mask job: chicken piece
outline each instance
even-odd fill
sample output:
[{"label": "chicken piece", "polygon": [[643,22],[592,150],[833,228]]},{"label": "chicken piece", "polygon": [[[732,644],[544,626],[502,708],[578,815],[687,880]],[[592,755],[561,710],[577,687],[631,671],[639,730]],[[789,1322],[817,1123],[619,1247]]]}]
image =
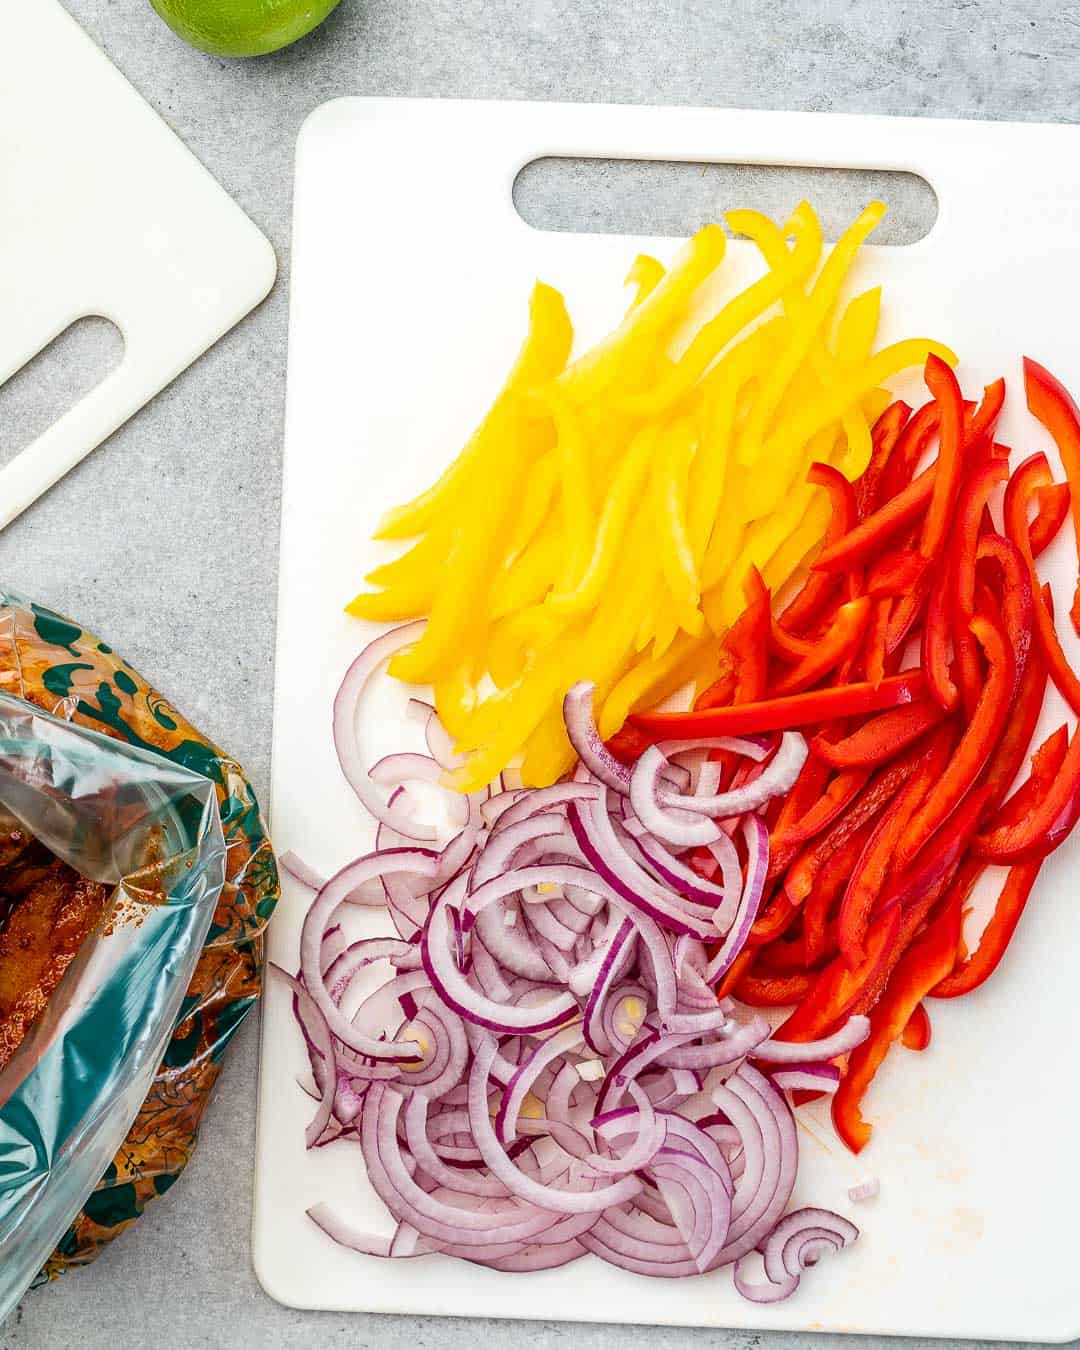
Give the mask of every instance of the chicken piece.
[{"label": "chicken piece", "polygon": [[35,856],[28,867],[13,866],[0,873],[0,1070],[8,1062],[47,1003],[80,948],[104,916],[110,888],[87,879],[57,859],[43,863]]}]

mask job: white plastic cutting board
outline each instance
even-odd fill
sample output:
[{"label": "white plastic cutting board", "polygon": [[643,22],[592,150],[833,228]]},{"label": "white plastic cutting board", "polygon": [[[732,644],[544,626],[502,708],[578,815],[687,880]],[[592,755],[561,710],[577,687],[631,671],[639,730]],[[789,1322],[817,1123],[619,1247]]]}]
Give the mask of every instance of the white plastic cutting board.
[{"label": "white plastic cutting board", "polygon": [[0,6],[0,385],[74,321],[89,315],[109,318],[121,329],[126,347],[122,361],[102,382],[0,471],[0,529],[16,516],[171,381],[265,297],[273,283],[277,265],[270,244],[56,0],[9,0]]},{"label": "white plastic cutting board", "polygon": [[[939,193],[940,216],[930,236],[914,246],[866,250],[853,282],[887,286],[883,340],[921,332],[948,340],[963,354],[962,379],[969,390],[1004,372],[1013,394],[1002,437],[1026,452],[1047,440],[1023,412],[1019,357],[1028,351],[1080,388],[1080,130],[1056,127],[668,109],[349,100],[323,106],[303,128],[298,153],[272,801],[275,842],[328,873],[371,844],[372,830],[339,774],[330,740],[330,703],[341,673],[371,633],[341,610],[381,551],[367,541],[382,510],[426,485],[454,455],[487,404],[524,332],[528,291],[535,276],[564,289],[583,340],[611,326],[623,302],[621,279],[640,248],[670,258],[675,241],[538,233],[521,223],[510,201],[515,173],[535,156],[558,154],[901,169],[922,173]],[[1080,1076],[1073,1061],[1080,912],[1075,899],[1076,849],[1064,849],[1047,867],[1006,966],[986,989],[962,1002],[933,1005],[934,1043],[924,1055],[896,1050],[867,1099],[876,1135],[858,1161],[845,1152],[819,1117],[806,1122],[797,1199],[849,1212],[864,1232],[852,1250],[814,1270],[790,1302],[764,1309],[740,1301],[726,1272],[674,1285],[633,1276],[588,1259],[561,1271],[514,1278],[436,1257],[387,1264],[337,1248],[304,1217],[307,1206],[328,1199],[360,1226],[390,1232],[354,1147],[336,1146],[306,1154],[302,1134],[312,1106],[294,1083],[305,1062],[284,989],[271,980],[265,1001],[254,1243],[258,1277],[279,1301],[315,1308],[1066,1341],[1080,1334],[1080,1298],[1074,1218],[1080,1199]],[[306,894],[286,877],[286,897],[270,930],[270,958],[294,970]],[[376,753],[414,745],[417,732],[400,722],[404,691],[386,681],[371,712],[380,725]],[[851,1206],[847,1188],[874,1173],[882,1179],[879,1201]],[[755,266],[750,246],[734,242],[726,287]],[[1075,573],[1071,531],[1059,539],[1058,585]]]}]

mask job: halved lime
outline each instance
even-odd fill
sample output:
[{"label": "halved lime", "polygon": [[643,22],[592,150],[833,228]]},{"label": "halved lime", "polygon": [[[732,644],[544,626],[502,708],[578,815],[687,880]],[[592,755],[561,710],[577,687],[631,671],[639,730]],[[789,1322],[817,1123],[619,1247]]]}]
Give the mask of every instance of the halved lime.
[{"label": "halved lime", "polygon": [[267,54],[297,41],[321,23],[341,0],[149,0],[155,10],[178,35],[197,48],[213,55],[231,57],[247,57]]}]

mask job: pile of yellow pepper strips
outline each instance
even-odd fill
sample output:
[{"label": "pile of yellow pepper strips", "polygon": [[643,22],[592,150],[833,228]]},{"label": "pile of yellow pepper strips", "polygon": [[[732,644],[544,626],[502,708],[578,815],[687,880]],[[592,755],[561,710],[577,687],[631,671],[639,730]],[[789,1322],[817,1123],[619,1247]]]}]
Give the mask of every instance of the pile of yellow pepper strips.
[{"label": "pile of yellow pepper strips", "polygon": [[628,277],[635,298],[618,328],[572,362],[573,328],[560,292],[538,283],[531,298],[529,332],[504,388],[458,458],[431,488],[383,518],[377,538],[415,541],[400,557],[373,570],[348,612],[376,622],[428,617],[422,638],[391,661],[391,674],[407,682],[432,685],[437,712],[464,759],[451,781],[461,791],[478,790],[514,764],[528,786],[554,783],[574,762],[560,710],[564,692],[579,679],[596,682],[601,736],[617,732],[630,710],[653,704],[690,681],[701,687],[715,678],[719,635],[744,608],[743,583],[754,565],[775,594],[818,546],[830,514],[827,494],[804,479],[813,461],[832,463],[851,480],[863,473],[871,452],[870,428],[890,398],[882,383],[905,368],[922,367],[930,352],[955,365],[955,356],[939,343],[916,337],[872,353],[882,296],[876,287],[841,305],[842,289],[858,250],[886,212],[881,202],[868,206],[824,257],[822,227],[810,206],[802,202],[782,228],[755,211],[731,211],[726,226],[756,244],[765,272],[689,333],[694,304],[723,261],[728,241],[719,225],[706,226],[687,243],[667,270],[652,257],[639,256]]}]

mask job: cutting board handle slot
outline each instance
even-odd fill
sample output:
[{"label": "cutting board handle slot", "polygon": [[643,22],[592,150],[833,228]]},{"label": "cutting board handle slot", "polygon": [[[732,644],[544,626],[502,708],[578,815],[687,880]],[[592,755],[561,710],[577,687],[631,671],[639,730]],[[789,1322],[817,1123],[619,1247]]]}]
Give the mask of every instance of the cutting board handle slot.
[{"label": "cutting board handle slot", "polygon": [[[0,383],[0,466],[10,461],[88,396],[121,364],[125,351],[124,333],[111,319],[98,315],[86,315],[70,323],[57,335],[43,345],[6,380]],[[24,431],[17,445],[10,440],[9,428],[17,423]]]},{"label": "cutting board handle slot", "polygon": [[917,173],[905,171],[712,162],[549,155],[531,160],[517,173],[512,190],[514,208],[528,225],[545,231],[685,237],[731,208],[753,208],[782,221],[802,198],[810,200],[821,217],[827,238],[835,238],[863,206],[878,197],[891,207],[874,236],[874,243],[903,246],[917,243],[931,233],[938,214],[938,197],[929,182]]}]

